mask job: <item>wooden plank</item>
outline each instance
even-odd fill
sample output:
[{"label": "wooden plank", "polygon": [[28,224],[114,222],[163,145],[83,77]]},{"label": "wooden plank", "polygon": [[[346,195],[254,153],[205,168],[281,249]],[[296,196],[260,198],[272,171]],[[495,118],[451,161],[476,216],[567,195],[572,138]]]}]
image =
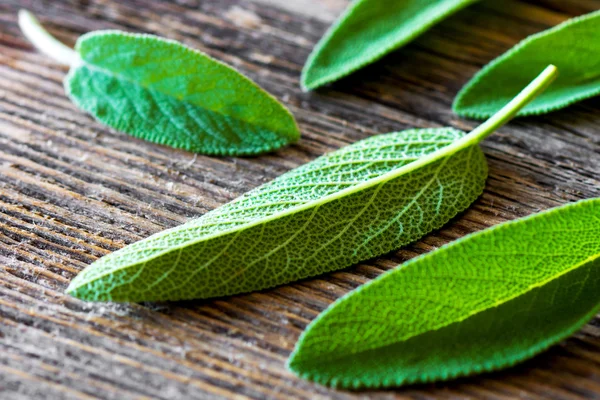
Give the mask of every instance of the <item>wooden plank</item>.
[{"label": "wooden plank", "polygon": [[[0,5],[0,287],[0,398],[204,399],[209,398],[335,399],[534,398],[600,398],[600,332],[597,318],[577,335],[530,361],[506,371],[444,383],[361,393],[336,391],[297,379],[283,365],[302,329],[336,298],[405,260],[484,227],[578,199],[599,196],[600,179],[600,99],[592,99],[550,115],[513,121],[482,144],[491,169],[486,191],[472,208],[442,229],[401,250],[339,272],[261,292],[220,299],[162,304],[88,304],[62,293],[75,274],[97,258],[151,234],[198,216],[273,178],[324,153],[373,134],[415,127],[453,126],[469,130],[477,123],[456,117],[449,108],[455,93],[479,68],[523,38],[573,16],[600,8],[600,0],[488,1],[469,7],[400,51],[338,83],[313,93],[302,93],[298,86],[299,73],[308,53],[347,0],[238,0],[169,2],[132,0],[52,1],[4,0]],[[253,158],[205,157],[144,142],[103,127],[75,108],[64,95],[61,82],[66,70],[34,50],[17,30],[16,13],[21,6],[36,12],[53,34],[70,44],[86,31],[110,28],[153,33],[181,41],[234,65],[285,102],[296,115],[304,138],[297,144],[268,155]]]}]

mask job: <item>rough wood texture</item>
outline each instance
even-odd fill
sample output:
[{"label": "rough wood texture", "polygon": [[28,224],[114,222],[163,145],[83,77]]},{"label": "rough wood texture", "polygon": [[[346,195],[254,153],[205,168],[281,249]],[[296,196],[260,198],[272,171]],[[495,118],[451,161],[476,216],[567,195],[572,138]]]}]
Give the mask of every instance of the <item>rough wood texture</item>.
[{"label": "rough wood texture", "polygon": [[[344,293],[404,261],[472,231],[567,202],[600,195],[600,99],[592,99],[551,115],[514,121],[483,143],[491,167],[486,193],[469,210],[441,230],[404,249],[336,273],[258,293],[208,301],[140,305],[88,304],[63,294],[69,280],[92,261],[127,244],[201,214],[321,154],[370,135],[413,127],[452,126],[468,130],[476,123],[458,118],[449,109],[453,96],[480,67],[524,37],[579,14],[600,8],[599,0],[490,0],[472,6],[436,27],[414,43],[329,88],[305,95],[298,88],[299,73],[309,51],[347,1],[343,0],[180,0],[174,3],[157,1],[64,0],[44,1],[1,0],[0,15],[0,399],[147,399],[254,398],[258,399],[443,398],[600,398],[600,331],[598,318],[569,340],[530,361],[506,371],[452,382],[384,391],[354,393],[331,390],[296,379],[283,365],[301,331],[321,310]],[[52,33],[71,45],[79,35],[91,30],[112,28],[153,33],[185,42],[239,68],[287,104],[298,118],[303,136],[299,144],[257,158],[220,158],[199,156],[137,140],[105,128],[74,107],[64,95],[61,82],[66,70],[34,50],[18,31],[15,14],[20,6],[36,12]]]}]

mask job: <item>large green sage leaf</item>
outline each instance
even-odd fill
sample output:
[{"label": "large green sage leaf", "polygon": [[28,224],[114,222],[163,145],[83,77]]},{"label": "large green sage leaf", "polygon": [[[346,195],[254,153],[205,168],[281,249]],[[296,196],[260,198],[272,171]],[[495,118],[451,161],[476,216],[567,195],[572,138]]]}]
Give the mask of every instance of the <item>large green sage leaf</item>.
[{"label": "large green sage leaf", "polygon": [[548,67],[537,79],[498,114],[467,135],[451,128],[413,130],[372,137],[327,155],[288,173],[236,200],[183,225],[154,235],[102,258],[81,272],[66,290],[75,297],[96,301],[141,301],[203,298],[233,294],[266,288],[345,267],[392,250],[417,239],[444,224],[474,201],[482,191],[487,174],[487,166],[478,142],[502,125],[545,86],[555,74],[554,67]]},{"label": "large green sage leaf", "polygon": [[310,90],[339,79],[379,59],[388,53],[406,44],[446,17],[477,0],[431,0],[427,1],[417,0],[355,0],[315,47],[304,68],[301,81],[304,90]]},{"label": "large green sage leaf", "polygon": [[571,19],[553,28],[531,36],[522,41],[510,50],[488,64],[481,70],[464,86],[455,99],[452,109],[459,115],[483,120],[496,112],[519,91],[521,87],[537,74],[540,69],[549,64],[555,64],[560,71],[560,75],[550,89],[545,92],[521,110],[519,116],[542,114],[562,108],[600,93],[600,60],[598,56],[600,39],[600,10],[583,16]]},{"label": "large green sage leaf", "polygon": [[423,129],[376,136],[329,154],[286,174],[238,199],[181,226],[159,233],[100,259],[78,275],[67,289],[70,294],[87,300],[138,301],[187,299],[220,296],[266,288],[345,267],[404,245],[443,225],[452,217],[469,206],[482,192],[487,174],[487,165],[479,146],[475,145],[434,161],[418,170],[403,173],[403,168],[421,157],[429,155],[463,137],[463,132],[452,129]]},{"label": "large green sage leaf", "polygon": [[299,139],[299,132],[293,117],[277,100],[232,68],[200,52],[173,41],[146,34],[133,34],[116,31],[101,31],[85,34],[77,40],[76,53],[47,36],[32,15],[22,11],[20,18],[22,29],[34,43],[60,60],[70,62],[71,69],[65,80],[65,91],[76,105],[96,117],[99,121],[116,129],[149,141],[187,150],[207,154],[249,155],[273,150]]},{"label": "large green sage leaf", "polygon": [[593,199],[564,206],[523,219],[502,224],[468,236],[425,255],[418,257],[362,286],[337,301],[313,321],[301,337],[289,361],[289,367],[300,376],[323,384],[349,388],[396,386],[441,380],[508,367],[533,356],[575,332],[600,310],[600,199]]}]

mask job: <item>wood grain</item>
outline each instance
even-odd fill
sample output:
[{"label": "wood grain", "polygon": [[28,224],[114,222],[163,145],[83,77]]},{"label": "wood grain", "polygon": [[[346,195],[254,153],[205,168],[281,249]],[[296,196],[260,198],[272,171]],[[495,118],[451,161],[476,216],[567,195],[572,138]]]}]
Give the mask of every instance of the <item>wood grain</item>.
[{"label": "wood grain", "polygon": [[[346,292],[410,258],[484,227],[568,202],[600,195],[600,99],[592,99],[550,115],[516,120],[482,143],[491,170],[486,191],[470,210],[452,221],[447,227],[404,249],[336,273],[261,292],[214,300],[159,304],[88,304],[62,293],[76,273],[99,257],[156,232],[202,214],[275,177],[322,154],[371,135],[413,127],[452,126],[468,130],[477,124],[453,115],[449,106],[458,89],[483,65],[525,37],[576,15],[600,8],[600,0],[485,1],[468,8],[439,25],[412,44],[348,78],[315,93],[301,93],[298,83],[300,70],[311,49],[347,0],[302,0],[302,7],[292,0],[149,1],[71,0],[2,0],[0,10],[0,399],[208,399],[213,398],[260,399],[348,399],[553,398],[557,399],[600,398],[600,320],[595,319],[577,335],[532,360],[507,371],[440,384],[358,393],[336,391],[299,380],[283,367],[301,331],[325,307]],[[111,28],[153,33],[181,41],[235,66],[285,102],[297,117],[304,137],[298,144],[271,154],[253,158],[204,157],[144,142],[106,128],[75,108],[64,95],[61,82],[67,71],[33,49],[17,30],[16,13],[21,6],[34,11],[53,34],[70,44],[86,31]]]}]

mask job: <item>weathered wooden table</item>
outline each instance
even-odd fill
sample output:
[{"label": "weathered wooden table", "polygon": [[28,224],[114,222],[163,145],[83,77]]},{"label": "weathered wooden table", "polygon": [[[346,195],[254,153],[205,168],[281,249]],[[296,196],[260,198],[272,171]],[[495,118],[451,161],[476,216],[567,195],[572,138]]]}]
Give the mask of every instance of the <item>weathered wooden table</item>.
[{"label": "weathered wooden table", "polygon": [[[336,273],[261,292],[214,300],[159,304],[87,304],[62,293],[75,274],[97,258],[158,231],[204,213],[273,178],[324,153],[373,134],[418,127],[453,126],[468,130],[477,123],[456,117],[449,108],[454,95],[480,67],[524,37],[574,16],[600,8],[599,0],[483,1],[446,20],[410,45],[329,88],[307,94],[299,91],[299,72],[311,48],[347,2],[343,0],[195,0],[161,1],[59,0],[49,1],[0,0],[0,399],[154,398],[159,399],[250,398],[305,399],[334,398],[600,398],[600,331],[598,318],[570,339],[530,361],[506,371],[439,384],[359,393],[332,390],[300,380],[285,370],[284,363],[301,331],[317,314],[338,297],[409,258],[484,227],[578,199],[600,196],[600,97],[549,115],[515,120],[482,143],[491,169],[485,194],[472,207],[441,230],[404,249]],[[34,10],[51,32],[69,44],[86,31],[109,28],[153,33],[176,39],[234,65],[287,104],[298,119],[303,136],[300,142],[275,153],[253,158],[206,157],[151,144],[108,129],[74,107],[64,95],[61,81],[67,71],[33,49],[20,33],[15,19],[19,6]]]}]

